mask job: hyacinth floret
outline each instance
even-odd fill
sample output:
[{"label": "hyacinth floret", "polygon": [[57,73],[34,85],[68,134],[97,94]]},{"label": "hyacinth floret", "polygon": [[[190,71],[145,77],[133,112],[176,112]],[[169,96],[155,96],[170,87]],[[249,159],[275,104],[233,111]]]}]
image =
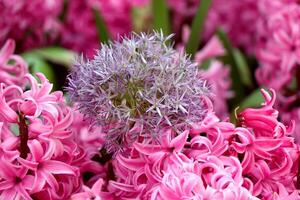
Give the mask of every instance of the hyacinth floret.
[{"label": "hyacinth floret", "polygon": [[112,151],[115,146],[124,144],[126,135],[127,140],[135,140],[139,135],[150,136],[158,136],[158,131],[163,127],[171,127],[175,130],[181,130],[193,123],[201,121],[204,118],[207,111],[205,100],[209,93],[205,81],[198,77],[197,65],[191,61],[188,55],[175,51],[169,43],[172,35],[165,37],[162,33],[157,32],[150,34],[141,33],[140,35],[134,33],[120,41],[103,44],[94,59],[86,61],[82,58],[78,60],[69,76],[69,83],[68,90],[70,94],[71,100],[78,103],[80,111],[91,118],[97,119],[95,121],[106,128],[107,140],[116,144],[109,145]]}]

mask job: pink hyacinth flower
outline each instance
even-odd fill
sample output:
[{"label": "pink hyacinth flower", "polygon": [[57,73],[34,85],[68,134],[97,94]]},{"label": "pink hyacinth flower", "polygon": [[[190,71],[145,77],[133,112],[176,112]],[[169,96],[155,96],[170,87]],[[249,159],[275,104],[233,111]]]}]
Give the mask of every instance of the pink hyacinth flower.
[{"label": "pink hyacinth flower", "polygon": [[2,159],[0,161],[0,199],[15,199],[22,198],[27,200],[31,200],[32,199],[29,194],[29,190],[30,191],[32,187],[32,183],[34,182],[34,177],[31,175],[27,175],[27,171],[29,170],[22,166],[20,167],[15,166],[8,162]]},{"label": "pink hyacinth flower", "polygon": [[43,188],[46,183],[56,190],[58,190],[58,183],[54,176],[54,175],[63,174],[67,174],[71,175],[76,176],[76,170],[69,165],[64,163],[64,162],[54,160],[50,160],[54,153],[54,149],[48,148],[46,152],[45,151],[42,146],[40,142],[36,140],[33,140],[29,145],[30,151],[32,156],[32,160],[30,161],[20,158],[19,161],[22,164],[35,172],[35,178],[32,190],[35,191],[39,191]]},{"label": "pink hyacinth flower", "polygon": [[25,85],[24,84],[24,75],[27,73],[28,69],[27,63],[19,56],[18,55],[14,55],[13,53],[15,49],[15,43],[12,39],[8,39],[3,47],[1,48],[0,53],[0,82],[2,82],[8,85],[12,85],[15,84],[21,86]]}]

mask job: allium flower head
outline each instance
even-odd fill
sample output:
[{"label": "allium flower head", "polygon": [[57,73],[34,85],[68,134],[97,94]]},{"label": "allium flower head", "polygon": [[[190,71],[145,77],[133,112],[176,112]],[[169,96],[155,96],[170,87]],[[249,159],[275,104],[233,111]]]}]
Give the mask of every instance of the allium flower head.
[{"label": "allium flower head", "polygon": [[111,42],[107,45],[102,45],[94,59],[86,61],[82,59],[75,64],[69,78],[69,84],[68,89],[72,100],[78,102],[80,111],[84,114],[95,119],[99,123],[107,127],[106,132],[108,143],[113,142],[119,145],[125,142],[131,141],[143,132],[144,136],[155,136],[162,127],[171,127],[175,130],[180,130],[193,123],[201,121],[204,117],[207,111],[205,97],[208,93],[204,81],[198,77],[197,65],[192,62],[186,54],[176,52],[171,46],[167,44],[172,36],[164,37],[162,33],[144,34],[132,34],[129,38],[125,38],[120,42]]}]

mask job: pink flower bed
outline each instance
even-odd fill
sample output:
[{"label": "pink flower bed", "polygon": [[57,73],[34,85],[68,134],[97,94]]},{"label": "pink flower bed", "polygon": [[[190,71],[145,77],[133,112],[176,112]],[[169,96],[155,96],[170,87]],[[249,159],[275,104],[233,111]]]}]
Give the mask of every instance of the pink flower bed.
[{"label": "pink flower bed", "polygon": [[[300,178],[300,92],[300,3],[296,0],[231,0],[225,1],[213,0],[204,25],[203,40],[192,57],[183,51],[190,34],[190,24],[201,0],[167,0],[167,5],[170,10],[173,28],[178,34],[175,45],[171,45],[172,35],[165,37],[162,32],[144,33],[130,33],[133,25],[131,17],[133,6],[149,6],[149,0],[84,0],[69,0],[65,8],[64,1],[38,0],[27,3],[23,0],[0,1],[0,120],[0,200],[21,199],[85,200],[90,199],[104,200],[129,199],[154,200],[180,200],[184,199],[205,200],[299,200]],[[46,78],[47,74],[31,73],[32,68],[21,56],[13,52],[22,52],[32,48],[57,44],[84,54],[76,59],[67,78],[67,86],[61,91],[52,91],[54,85]],[[253,83],[240,88],[253,92],[254,97],[246,94],[241,98],[232,85],[236,81],[231,73],[237,67],[236,57],[230,53],[231,46],[212,36],[218,27],[223,28],[232,42],[233,53],[238,50],[247,54],[246,65],[255,56],[254,64],[248,68]],[[107,26],[112,42],[101,45],[92,9],[98,10]],[[265,87],[259,90],[264,101],[257,107],[247,105],[257,100],[255,87]],[[230,98],[239,98],[242,110]],[[50,55],[49,64],[60,67]]]}]

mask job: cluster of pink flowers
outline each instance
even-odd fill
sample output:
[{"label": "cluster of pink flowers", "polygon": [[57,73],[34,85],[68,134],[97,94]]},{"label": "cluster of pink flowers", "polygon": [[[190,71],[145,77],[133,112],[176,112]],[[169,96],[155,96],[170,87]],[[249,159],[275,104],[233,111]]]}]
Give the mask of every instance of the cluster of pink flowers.
[{"label": "cluster of pink flowers", "polygon": [[0,83],[1,110],[0,112],[1,134],[0,140],[1,151],[0,155],[1,159],[0,166],[1,170],[0,181],[0,193],[1,199],[9,199],[20,198],[27,199],[43,197],[49,199],[63,199],[68,198],[72,192],[77,190],[81,184],[79,169],[76,165],[83,158],[81,150],[73,138],[73,134],[70,128],[73,120],[72,109],[66,106],[63,97],[62,92],[51,92],[52,86],[41,73],[37,75],[41,82],[39,83],[32,75],[26,74],[25,78],[30,84],[30,89],[26,91],[16,85],[7,85]]},{"label": "cluster of pink flowers", "polygon": [[114,173],[113,180],[101,175],[90,187],[84,186],[80,192],[73,195],[73,199],[82,199],[90,197],[101,199],[178,199],[186,198],[191,199],[270,199],[281,199],[285,198],[296,200],[300,198],[295,187],[295,180],[297,175],[299,150],[290,135],[293,127],[286,127],[277,120],[278,113],[273,107],[276,98],[273,90],[271,96],[263,90],[265,101],[262,108],[254,109],[247,109],[238,116],[240,127],[235,127],[232,123],[220,121],[211,111],[202,122],[194,124],[193,128],[178,134],[167,128],[161,131],[162,139],[160,143],[152,139],[140,137],[134,144],[121,154],[117,154],[115,158],[108,162],[113,165]]},{"label": "cluster of pink flowers", "polygon": [[49,44],[54,42],[59,32],[59,24],[58,17],[62,9],[63,4],[64,0],[34,0],[29,3],[25,0],[1,0],[0,5],[0,27],[1,31],[0,36],[0,45],[3,45],[8,38],[12,38],[16,41],[18,46],[18,50],[22,50],[35,47]]},{"label": "cluster of pink flowers", "polygon": [[281,3],[268,0],[261,1],[261,9],[265,16],[260,22],[261,26],[258,31],[260,38],[257,43],[256,54],[261,66],[257,71],[257,78],[260,83],[267,86],[272,87],[277,90],[286,89],[285,87],[290,83],[299,63],[298,58],[300,54],[299,44],[300,40],[300,32],[299,28],[300,22],[300,6],[295,3],[288,4],[284,2]]},{"label": "cluster of pink flowers", "polygon": [[276,106],[281,114],[280,116],[284,122],[288,122],[292,120],[296,120],[296,128],[294,136],[299,142],[300,128],[299,124],[300,120],[300,108],[298,103],[299,99],[299,75],[300,77],[299,65],[300,47],[299,49],[300,28],[300,5],[294,0],[282,0],[278,1],[264,0],[258,3],[261,15],[260,20],[258,24],[257,31],[258,38],[255,49],[256,56],[259,62],[260,67],[256,70],[256,77],[258,81],[262,86],[271,87],[275,89],[279,98]]},{"label": "cluster of pink flowers", "polygon": [[132,1],[128,0],[78,0],[67,0],[64,4],[63,0],[54,1],[52,0],[34,0],[29,3],[24,0],[10,1],[4,0],[0,2],[0,46],[10,37],[16,41],[18,51],[23,51],[32,48],[48,45],[59,44],[80,53],[83,53],[89,57],[93,55],[95,51],[100,46],[100,42],[97,31],[93,9],[97,9],[104,21],[108,29],[111,39],[117,39],[132,30],[131,10],[135,6],[142,6],[148,2],[144,0],[136,0]]},{"label": "cluster of pink flowers", "polygon": [[[296,188],[299,154],[299,147],[291,136],[294,129],[294,123],[287,126],[278,121],[278,111],[273,108],[276,97],[273,89],[270,95],[267,91],[261,90],[265,100],[261,108],[253,109],[249,108],[240,113],[237,117],[237,126],[229,122],[220,120],[215,114],[213,103],[206,99],[207,111],[204,119],[193,123],[192,126],[178,132],[170,126],[160,127],[155,137],[150,137],[146,134],[139,134],[131,145],[123,146],[122,151],[118,151],[112,159],[105,160],[102,164],[100,172],[85,184],[78,193],[72,195],[73,199],[95,198],[102,199],[206,199],[280,199],[287,198],[296,200],[300,198]],[[196,59],[200,63],[209,58],[222,54],[223,50],[216,38],[213,38],[207,46],[197,54]],[[101,135],[93,137],[95,131],[91,130],[91,134],[86,141],[90,157],[94,160],[96,153],[103,145]],[[95,62],[96,70],[102,70],[107,66],[100,62]],[[136,124],[131,128],[138,132],[144,130]],[[78,79],[73,78],[71,84],[78,84]],[[210,74],[208,70],[199,74],[203,76]],[[99,145],[98,149],[92,147],[94,142]],[[101,133],[101,127],[96,127],[97,133]],[[87,106],[84,100],[79,106]],[[93,80],[96,76],[84,78]],[[76,90],[81,95],[84,90]],[[84,91],[91,92],[88,87]],[[103,162],[103,156],[98,160]],[[140,53],[144,52],[139,47]],[[214,65],[219,63],[212,61]]]},{"label": "cluster of pink flowers", "polygon": [[[36,77],[28,73],[28,64],[19,56],[14,54],[15,42],[10,37],[17,41],[17,51],[48,44],[59,44],[91,57],[100,46],[93,11],[97,9],[107,25],[112,38],[117,41],[120,35],[125,35],[132,29],[131,14],[132,7],[148,4],[149,0],[69,0],[63,17],[63,1],[37,0],[27,3],[23,0],[2,0],[0,4],[0,44],[4,46],[0,50],[0,199],[70,199],[74,200],[95,199],[140,199],[175,200],[186,199],[249,200],[300,200],[300,174],[300,91],[300,5],[298,0],[226,0],[213,0],[206,21],[204,31],[205,46],[196,53],[194,64],[182,51],[182,55],[169,46],[161,33],[135,35],[134,39],[124,37],[123,41],[103,45],[93,61],[78,62],[69,77],[69,97],[75,104],[69,104],[61,91],[52,92],[52,85],[43,74],[37,72]],[[236,125],[228,121],[227,100],[233,96],[229,77],[230,69],[215,58],[224,55],[225,51],[217,38],[212,36],[219,25],[225,30],[235,45],[250,53],[255,53],[259,64],[256,75],[259,85],[274,89],[260,90],[265,100],[260,108],[248,108],[236,115]],[[168,0],[172,15],[174,30],[182,33],[182,44],[186,44],[189,33],[187,26],[180,30],[183,24],[189,24],[201,0]],[[198,65],[208,67],[198,69]]]},{"label": "cluster of pink flowers", "polygon": [[51,92],[52,86],[43,74],[37,73],[40,83],[31,75],[27,73],[27,65],[18,55],[12,55],[14,48],[14,42],[9,40],[1,50],[0,55],[0,161],[0,199],[31,199],[35,198],[58,199],[65,199],[80,188],[81,184],[79,164],[85,157],[85,152],[76,144],[71,127],[73,120],[73,112],[71,108],[67,106],[64,100],[62,91]]},{"label": "cluster of pink flowers", "polygon": [[[27,72],[27,65],[18,55],[13,55],[14,47],[14,42],[10,39],[0,51],[0,199],[73,199],[77,200],[90,199],[196,199],[247,199],[280,200],[284,198],[295,200],[300,198],[296,186],[299,156],[299,147],[291,136],[295,127],[292,122],[288,127],[278,121],[278,111],[273,108],[276,97],[274,90],[270,90],[271,96],[267,91],[261,90],[265,100],[261,108],[253,109],[249,108],[240,113],[237,117],[237,126],[227,121],[220,120],[215,114],[215,108],[218,104],[207,99],[206,104],[208,109],[203,120],[192,124],[193,125],[179,133],[168,126],[159,130],[159,140],[140,134],[133,143],[113,156],[104,151],[105,136],[101,126],[92,124],[93,120],[86,118],[78,112],[76,103],[73,107],[68,106],[61,91],[51,92],[52,86],[43,74],[37,74],[39,81]],[[214,37],[196,56],[196,60],[201,63],[205,60],[224,53],[222,47]],[[201,76],[207,78],[219,76],[213,71],[224,66],[213,59],[209,70],[200,72]],[[223,88],[224,84],[212,85],[212,93],[218,87]],[[225,98],[229,95],[218,94],[220,98]],[[230,82],[224,82],[227,88]],[[225,81],[224,77],[220,76],[220,80]],[[135,125],[134,129],[140,128]],[[228,91],[223,89],[219,91]]]}]

